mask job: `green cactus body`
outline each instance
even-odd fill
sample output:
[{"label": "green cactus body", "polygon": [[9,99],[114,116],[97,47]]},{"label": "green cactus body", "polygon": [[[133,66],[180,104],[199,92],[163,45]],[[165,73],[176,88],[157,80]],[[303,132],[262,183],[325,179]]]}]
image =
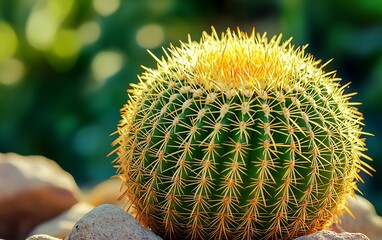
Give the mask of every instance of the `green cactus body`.
[{"label": "green cactus body", "polygon": [[239,30],[235,33],[229,30],[219,38],[214,30],[212,35],[204,34],[201,41],[184,43],[179,48],[171,47],[166,53],[167,59],[158,60],[158,69],[147,69],[140,78],[140,83],[132,86],[129,101],[121,111],[122,119],[118,128],[119,135],[114,144],[118,145],[116,163],[119,175],[124,181],[125,193],[136,210],[138,219],[165,239],[289,239],[322,229],[346,208],[346,197],[354,194],[359,170],[367,172],[371,169],[361,158],[366,158],[364,141],[361,137],[362,116],[349,100],[353,94],[345,94],[333,72],[327,74],[313,57],[304,53],[304,48],[294,49],[289,42],[281,43],[281,36],[270,39],[255,33],[249,36]]}]

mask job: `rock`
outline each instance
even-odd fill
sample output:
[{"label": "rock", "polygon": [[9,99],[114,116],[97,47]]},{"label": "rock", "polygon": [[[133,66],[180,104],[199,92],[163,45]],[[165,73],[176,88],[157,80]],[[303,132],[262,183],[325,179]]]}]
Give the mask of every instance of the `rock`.
[{"label": "rock", "polygon": [[369,201],[362,197],[357,195],[356,199],[352,198],[349,198],[349,208],[352,213],[355,217],[355,218],[346,213],[340,220],[341,220],[340,226],[346,231],[351,232],[360,232],[365,234],[371,239],[378,239],[382,238],[382,217],[378,216],[374,207]]},{"label": "rock", "polygon": [[25,239],[27,233],[37,225],[56,216],[77,203],[80,197],[80,191],[73,178],[70,174],[64,171],[58,164],[53,161],[41,156],[22,156],[14,153],[0,154],[0,238],[9,239]]},{"label": "rock", "polygon": [[111,204],[105,204],[97,207],[88,213],[80,220],[76,224],[69,235],[65,240],[73,240],[82,239],[93,240],[134,239],[138,240],[142,239],[149,240],[160,240],[161,238],[157,236],[152,232],[142,227],[135,218],[121,209]]},{"label": "rock", "polygon": [[89,193],[85,194],[83,201],[87,202],[94,206],[98,206],[104,204],[112,204],[118,206],[123,207],[126,201],[118,200],[121,194],[120,190],[121,188],[122,181],[118,178],[113,178],[100,183],[92,189]]},{"label": "rock", "polygon": [[76,222],[81,219],[84,215],[94,208],[94,206],[84,202],[79,202],[68,210],[54,218],[35,227],[28,235],[47,234],[54,237],[61,238],[65,238],[71,231]]},{"label": "rock", "polygon": [[43,234],[38,234],[40,235],[34,235],[27,238],[26,240],[59,240],[61,239],[57,238],[47,235]]},{"label": "rock", "polygon": [[311,234],[309,235],[296,238],[295,240],[370,240],[368,237],[361,233],[351,233],[347,232],[337,233],[333,231],[323,230]]}]

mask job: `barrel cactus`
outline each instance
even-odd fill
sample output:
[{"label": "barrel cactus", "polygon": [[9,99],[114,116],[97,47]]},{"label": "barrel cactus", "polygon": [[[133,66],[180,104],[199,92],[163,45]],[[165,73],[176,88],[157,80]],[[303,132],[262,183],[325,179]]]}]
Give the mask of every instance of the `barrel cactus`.
[{"label": "barrel cactus", "polygon": [[164,51],[166,56],[161,59],[154,57],[158,63],[156,69],[145,68],[138,84],[132,84],[132,89],[128,90],[130,98],[122,109],[115,142],[117,175],[123,179],[124,193],[137,213],[137,218],[159,235],[167,239],[291,239],[325,228],[345,210],[348,197],[354,195],[362,171],[370,174],[372,168],[362,159],[369,159],[364,153],[366,149],[362,129],[362,115],[350,99],[355,94],[343,93],[347,85],[341,86],[334,72],[324,72],[324,65],[305,52],[306,46],[295,48],[289,39],[283,43],[281,35],[270,38],[255,32],[247,34],[239,30],[235,31],[228,30],[220,36],[213,29],[211,34],[204,33],[199,42],[189,40],[178,47],[172,46]]}]

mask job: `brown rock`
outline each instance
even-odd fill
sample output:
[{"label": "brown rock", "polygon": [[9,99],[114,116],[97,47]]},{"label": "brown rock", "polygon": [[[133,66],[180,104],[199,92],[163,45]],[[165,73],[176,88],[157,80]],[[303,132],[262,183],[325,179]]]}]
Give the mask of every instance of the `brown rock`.
[{"label": "brown rock", "polygon": [[349,233],[347,232],[337,233],[333,231],[323,230],[311,234],[309,235],[296,238],[295,240],[370,240],[368,237],[361,233]]},{"label": "brown rock", "polygon": [[360,232],[365,234],[371,239],[382,239],[382,217],[378,216],[374,207],[369,201],[362,197],[357,195],[356,199],[352,198],[349,198],[349,208],[352,213],[355,217],[355,218],[346,213],[341,219],[340,225],[345,231],[352,232]]},{"label": "brown rock", "polygon": [[79,202],[73,206],[68,210],[54,218],[35,227],[29,234],[30,235],[46,234],[54,237],[61,238],[65,238],[71,231],[76,222],[82,218],[85,214],[95,207],[85,202]]},{"label": "brown rock", "polygon": [[4,154],[0,154],[0,238],[9,239],[25,239],[26,234],[38,224],[56,216],[78,202],[80,191],[73,178],[70,174],[64,171],[58,164],[53,161],[41,156],[22,156],[12,153]]},{"label": "brown rock", "polygon": [[94,206],[98,206],[104,204],[111,204],[123,207],[126,201],[118,200],[121,194],[120,190],[121,188],[122,181],[118,178],[113,178],[100,183],[96,186],[89,192],[85,195],[83,201],[87,202]]},{"label": "brown rock", "polygon": [[94,240],[115,240],[119,239],[150,240],[158,240],[162,239],[152,232],[142,227],[135,218],[121,209],[113,205],[105,204],[97,207],[88,213],[80,220],[76,224],[69,235],[65,240],[75,240],[79,239]]}]

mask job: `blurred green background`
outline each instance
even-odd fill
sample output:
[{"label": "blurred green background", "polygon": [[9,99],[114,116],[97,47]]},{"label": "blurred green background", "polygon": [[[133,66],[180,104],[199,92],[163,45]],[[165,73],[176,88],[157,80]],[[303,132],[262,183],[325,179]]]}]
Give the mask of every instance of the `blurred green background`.
[{"label": "blurred green background", "polygon": [[218,31],[223,31],[228,27],[235,29],[239,26],[243,31],[250,31],[254,26],[258,32],[266,32],[270,35],[283,33],[285,40],[292,36],[294,45],[309,44],[308,51],[325,62],[334,58],[327,71],[337,69],[343,83],[352,82],[348,91],[360,93],[352,99],[364,103],[359,108],[364,113],[366,125],[363,130],[376,135],[367,139],[368,153],[375,161],[371,164],[377,171],[372,178],[365,176],[365,184],[358,185],[364,194],[376,207],[382,215],[382,152],[379,148],[382,136],[382,29],[382,1],[376,0],[317,0],[313,1],[293,0],[288,1],[218,0],[198,0],[194,1],[176,0],[13,0],[0,2],[0,152],[14,152],[25,155],[36,154],[43,155],[56,161],[66,170],[73,174],[80,186],[89,186],[109,178],[116,172],[111,163],[114,157],[105,157],[113,149],[110,145],[115,136],[109,136],[115,129],[120,118],[119,110],[127,99],[126,90],[131,82],[137,82],[136,75],[142,72],[141,65],[155,67],[156,63],[145,49],[149,49],[158,56],[162,55],[161,46],[169,46],[170,42],[178,45],[180,40],[186,41],[189,33],[194,40],[199,40],[202,31],[210,32],[213,24]]}]

